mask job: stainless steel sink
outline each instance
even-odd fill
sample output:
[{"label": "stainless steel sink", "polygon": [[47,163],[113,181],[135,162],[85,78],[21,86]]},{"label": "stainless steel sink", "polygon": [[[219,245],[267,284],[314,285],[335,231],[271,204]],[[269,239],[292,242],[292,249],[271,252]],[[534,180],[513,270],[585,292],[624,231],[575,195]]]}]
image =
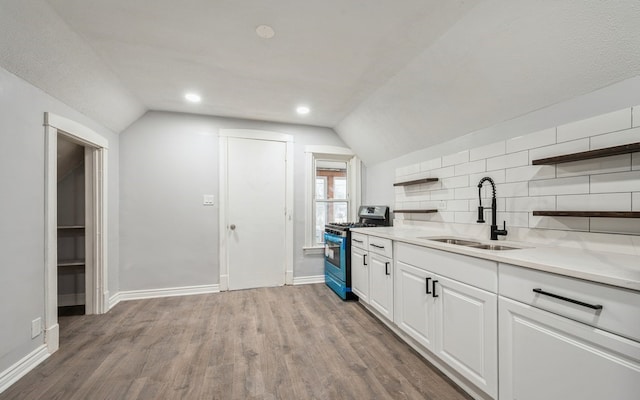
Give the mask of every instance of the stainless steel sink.
[{"label": "stainless steel sink", "polygon": [[512,250],[521,249],[521,247],[510,246],[499,244],[482,243],[480,242],[464,239],[449,237],[419,237],[416,239],[423,239],[436,242],[461,246],[478,249],[494,251]]},{"label": "stainless steel sink", "polygon": [[481,244],[477,245],[467,246],[470,247],[480,249],[490,250],[494,251],[511,250],[520,249],[519,247],[515,247],[496,244]]},{"label": "stainless steel sink", "polygon": [[421,237],[417,238],[420,239],[424,239],[437,242],[456,245],[467,246],[474,246],[483,245],[479,242],[462,239],[452,238],[443,238]]}]

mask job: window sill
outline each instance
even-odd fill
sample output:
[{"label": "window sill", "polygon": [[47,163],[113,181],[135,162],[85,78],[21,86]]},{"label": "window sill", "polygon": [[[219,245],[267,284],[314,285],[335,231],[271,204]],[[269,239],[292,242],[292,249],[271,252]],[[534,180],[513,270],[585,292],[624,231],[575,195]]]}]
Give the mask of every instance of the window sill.
[{"label": "window sill", "polygon": [[317,247],[303,247],[303,255],[317,255],[324,254],[324,246],[319,247],[315,246]]}]

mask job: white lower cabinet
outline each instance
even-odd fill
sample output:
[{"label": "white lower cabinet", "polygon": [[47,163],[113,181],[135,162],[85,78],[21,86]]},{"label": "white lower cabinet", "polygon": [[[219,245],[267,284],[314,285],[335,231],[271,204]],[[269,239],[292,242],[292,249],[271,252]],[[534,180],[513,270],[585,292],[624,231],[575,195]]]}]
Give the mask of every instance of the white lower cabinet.
[{"label": "white lower cabinet", "polygon": [[500,264],[499,324],[500,340],[499,348],[500,360],[500,399],[532,400],[536,399],[557,400],[573,399],[588,400],[605,399],[628,400],[640,398],[640,323],[638,308],[640,293],[576,279],[509,265]]},{"label": "white lower cabinet", "polygon": [[351,280],[352,290],[358,297],[360,302],[369,303],[369,266],[367,260],[367,255],[366,251],[360,248],[352,246],[351,251]]},{"label": "white lower cabinet", "polygon": [[[497,339],[497,298],[496,294],[444,276],[443,271],[449,268],[457,274],[463,275],[464,269],[471,268],[474,262],[472,258],[406,244],[398,244],[396,255],[395,324],[420,344],[433,353],[480,389],[496,399],[498,390]],[[497,281],[496,264],[492,270],[487,268],[486,282]],[[434,265],[432,269],[428,267],[429,262],[444,258],[448,259],[444,264]],[[478,260],[479,264],[485,260]],[[436,274],[433,270],[439,270]]]},{"label": "white lower cabinet", "polygon": [[378,311],[382,315],[393,322],[393,313],[394,309],[393,304],[393,260],[389,258],[373,253],[370,253],[370,264],[369,268],[370,278],[370,294],[369,299],[370,305]]},{"label": "white lower cabinet", "polygon": [[569,399],[592,400],[600,399],[635,400],[640,397],[640,343],[624,338],[516,301],[500,297],[500,399],[537,400],[565,400]]}]

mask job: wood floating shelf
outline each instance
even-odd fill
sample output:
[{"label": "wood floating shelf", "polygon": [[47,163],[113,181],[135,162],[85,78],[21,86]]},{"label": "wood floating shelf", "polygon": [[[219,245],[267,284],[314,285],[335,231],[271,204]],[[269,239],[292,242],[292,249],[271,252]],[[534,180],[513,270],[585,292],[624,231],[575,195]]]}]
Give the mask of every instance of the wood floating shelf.
[{"label": "wood floating shelf", "polygon": [[393,185],[394,187],[401,186],[407,186],[420,184],[427,183],[436,182],[440,179],[436,178],[423,178],[425,179],[421,179],[403,182],[394,183]]},{"label": "wood floating shelf", "polygon": [[533,216],[543,216],[566,217],[591,217],[614,218],[640,218],[640,212],[631,212],[609,211],[533,211]]},{"label": "wood floating shelf", "polygon": [[392,212],[397,213],[435,213],[439,210],[435,209],[409,209],[401,210],[403,209],[399,210],[395,210]]},{"label": "wood floating shelf", "polygon": [[593,150],[551,157],[540,159],[532,160],[532,165],[546,165],[563,163],[584,160],[610,156],[640,152],[640,142],[637,142],[628,144]]}]

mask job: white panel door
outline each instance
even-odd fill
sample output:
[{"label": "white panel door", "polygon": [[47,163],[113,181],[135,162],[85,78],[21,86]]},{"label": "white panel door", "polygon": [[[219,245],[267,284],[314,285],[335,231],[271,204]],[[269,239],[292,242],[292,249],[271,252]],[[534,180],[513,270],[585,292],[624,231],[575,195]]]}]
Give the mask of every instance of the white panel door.
[{"label": "white panel door", "polygon": [[438,275],[432,289],[437,297],[436,306],[436,354],[468,379],[494,398],[497,396],[498,375],[497,346],[497,295]]},{"label": "white panel door", "polygon": [[285,142],[235,138],[229,137],[227,157],[227,219],[228,223],[227,234],[229,290],[285,285],[285,242],[286,148]]},{"label": "white panel door", "polygon": [[500,297],[500,398],[507,400],[513,399],[524,400],[564,400],[569,399],[592,400],[608,399],[625,400],[637,400],[640,396],[640,343],[589,326],[524,304]]},{"label": "white panel door", "polygon": [[433,274],[399,261],[396,262],[395,291],[395,323],[404,331],[426,348],[433,351],[435,344],[434,336],[435,332],[434,326],[435,320],[434,314],[436,298],[432,297],[431,287]]}]

